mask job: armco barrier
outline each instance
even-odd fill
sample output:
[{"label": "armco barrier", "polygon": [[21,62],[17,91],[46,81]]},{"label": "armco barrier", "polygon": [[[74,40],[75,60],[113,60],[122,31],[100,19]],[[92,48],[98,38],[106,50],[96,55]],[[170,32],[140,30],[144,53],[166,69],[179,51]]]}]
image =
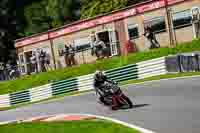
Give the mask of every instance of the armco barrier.
[{"label": "armco barrier", "polygon": [[9,107],[10,105],[10,101],[9,94],[5,94],[7,95],[0,95],[0,108],[5,107]]},{"label": "armco barrier", "polygon": [[[0,95],[0,108],[4,107],[8,107],[14,105],[26,102],[34,102],[50,98],[54,96],[74,91],[81,91],[92,90],[94,89],[93,84],[93,78],[94,74],[88,74],[90,75],[86,75],[74,78],[58,81],[53,83],[38,87],[23,91],[5,95]],[[141,79],[149,77],[158,75],[165,74],[167,73],[165,63],[165,57],[155,59],[151,60],[129,65],[114,69],[105,71],[105,74],[110,78],[118,82],[135,79]]]},{"label": "armco barrier", "polygon": [[71,78],[73,79],[69,79],[56,82],[52,83],[52,92],[53,96],[55,95],[64,94],[62,93],[67,93],[69,92],[78,90],[78,82],[77,78]]},{"label": "armco barrier", "polygon": [[93,84],[94,79],[93,78],[93,74],[88,74],[90,75],[81,76],[77,78],[78,80],[78,90],[83,91],[91,90],[94,89]]},{"label": "armco barrier", "polygon": [[51,84],[47,84],[47,85],[42,86],[30,89],[29,88],[31,102],[34,102],[50,98],[52,97],[52,86],[51,88],[52,85]]},{"label": "armco barrier", "polygon": [[13,93],[10,94],[10,104],[13,105],[14,105],[26,102],[30,102],[30,97],[29,90],[26,90],[24,91]]},{"label": "armco barrier", "polygon": [[137,65],[135,64],[130,64],[132,65],[123,66],[125,67],[116,68],[111,70],[105,71],[106,75],[113,80],[117,81],[118,82],[119,82],[132,79],[137,79],[138,77],[138,72]]},{"label": "armco barrier", "polygon": [[139,75],[138,79],[142,79],[154,76],[165,74],[167,73],[165,63],[165,57],[160,57],[162,58],[159,58],[151,60],[138,63],[137,62],[138,68],[138,77]]}]

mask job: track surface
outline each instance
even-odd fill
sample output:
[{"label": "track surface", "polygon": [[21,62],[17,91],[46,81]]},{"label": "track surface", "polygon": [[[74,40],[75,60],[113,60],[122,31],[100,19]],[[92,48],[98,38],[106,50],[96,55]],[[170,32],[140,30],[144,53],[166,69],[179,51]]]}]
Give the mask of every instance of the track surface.
[{"label": "track surface", "polygon": [[59,113],[84,113],[88,114],[101,115],[114,118],[120,120],[154,131],[158,133],[200,133],[200,78],[192,78],[188,79],[180,79],[155,82],[138,85],[129,85],[127,90],[124,90],[133,101],[137,103],[137,108],[126,110],[112,111],[100,104],[97,104],[96,97],[94,93],[89,93],[79,96],[70,97],[66,97],[56,101],[36,104],[12,110],[8,111],[4,111],[0,112],[0,121],[14,120],[17,119],[33,117],[40,115],[53,115]]}]

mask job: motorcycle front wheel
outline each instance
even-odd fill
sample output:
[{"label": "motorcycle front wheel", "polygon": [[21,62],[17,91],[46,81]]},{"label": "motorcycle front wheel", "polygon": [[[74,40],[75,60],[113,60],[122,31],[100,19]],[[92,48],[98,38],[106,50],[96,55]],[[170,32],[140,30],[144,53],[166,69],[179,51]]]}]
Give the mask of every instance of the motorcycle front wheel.
[{"label": "motorcycle front wheel", "polygon": [[121,100],[123,103],[123,104],[128,106],[128,108],[133,108],[133,103],[132,102],[126,95],[122,94],[121,99]]}]

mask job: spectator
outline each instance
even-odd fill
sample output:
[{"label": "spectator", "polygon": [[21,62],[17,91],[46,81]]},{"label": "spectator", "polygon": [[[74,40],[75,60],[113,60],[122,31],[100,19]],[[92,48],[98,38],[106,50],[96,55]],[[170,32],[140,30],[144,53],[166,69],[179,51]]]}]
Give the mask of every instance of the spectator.
[{"label": "spectator", "polygon": [[196,38],[199,38],[200,36],[200,13],[198,8],[196,8],[192,10],[192,22],[195,28],[195,32]]},{"label": "spectator", "polygon": [[93,49],[93,54],[94,52],[98,60],[100,57],[99,50],[100,48],[97,43],[99,42],[97,41],[96,37],[94,37],[94,42],[93,47],[92,51]]},{"label": "spectator", "polygon": [[150,49],[159,48],[160,46],[160,45],[157,40],[152,28],[148,26],[145,28],[145,31],[144,36],[149,40],[151,44]]},{"label": "spectator", "polygon": [[51,70],[50,59],[50,55],[47,53],[45,53],[45,66],[46,70],[50,71]]},{"label": "spectator", "polygon": [[97,59],[104,58],[105,54],[104,56],[106,48],[106,47],[105,43],[98,38],[97,38],[94,44],[95,49],[95,53],[97,57]]},{"label": "spectator", "polygon": [[17,76],[17,67],[11,64],[10,65],[9,75],[10,79],[14,79],[17,78],[18,74]]},{"label": "spectator", "polygon": [[69,46],[69,56],[68,54],[69,62],[69,66],[75,65],[76,64],[75,59],[75,51],[74,47],[72,47],[71,43]]},{"label": "spectator", "polygon": [[31,60],[32,72],[34,72],[38,73],[38,68],[37,63],[36,54],[37,53],[33,52],[31,57],[30,60]]},{"label": "spectator", "polygon": [[103,49],[102,48],[103,52],[103,55],[102,55],[104,59],[106,57],[107,58],[111,57],[110,56],[109,52],[110,54],[110,50],[103,41],[100,41],[100,45],[101,45]]},{"label": "spectator", "polygon": [[0,62],[0,80],[5,80],[4,69],[5,69],[4,64],[3,62]]},{"label": "spectator", "polygon": [[91,36],[91,55],[93,56],[95,53],[96,55],[95,51],[94,42],[95,44],[96,38],[94,34]]},{"label": "spectator", "polygon": [[39,58],[41,67],[40,67],[42,72],[46,72],[45,63],[45,58],[46,54],[42,49],[39,56]]},{"label": "spectator", "polygon": [[66,65],[66,66],[70,66],[69,59],[69,48],[66,44],[65,46],[64,54]]},{"label": "spectator", "polygon": [[6,64],[6,80],[10,80],[11,78],[11,73],[10,73],[12,70],[12,68],[9,60]]}]

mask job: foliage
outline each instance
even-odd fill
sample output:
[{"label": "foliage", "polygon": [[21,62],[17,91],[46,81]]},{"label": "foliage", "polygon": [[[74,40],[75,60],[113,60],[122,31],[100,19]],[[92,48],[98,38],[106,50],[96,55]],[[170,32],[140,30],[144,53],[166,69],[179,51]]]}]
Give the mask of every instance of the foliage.
[{"label": "foliage", "polygon": [[25,29],[25,33],[32,34],[38,33],[39,32],[43,32],[53,28],[56,28],[61,26],[64,24],[69,23],[78,19],[78,18],[75,13],[76,10],[75,5],[78,5],[78,2],[71,0],[58,0],[60,1],[52,0],[40,0],[42,1],[32,3],[32,4],[26,7],[25,7],[24,11],[26,20],[28,24],[27,25]]},{"label": "foliage", "polygon": [[128,6],[139,3],[146,1],[149,1],[147,0],[82,0],[81,7],[81,17],[82,19],[87,18],[93,17],[99,15],[100,15],[111,12],[112,11],[127,7]]},{"label": "foliage", "polygon": [[82,5],[81,8],[81,18],[84,18],[93,17],[97,15],[107,13],[112,11],[115,10],[125,7],[127,4],[128,0],[83,0],[81,4]]},{"label": "foliage", "polygon": [[4,59],[1,57],[5,57],[6,61],[9,57],[10,58],[13,56],[12,53],[11,53],[14,48],[13,45],[13,40],[16,39],[17,34],[16,34],[19,29],[19,27],[15,24],[17,24],[17,20],[15,6],[14,7],[15,2],[14,1],[6,0],[1,0],[0,5],[0,39],[0,61]]},{"label": "foliage", "polygon": [[16,59],[16,55],[14,47],[14,40],[18,38],[25,37],[39,32],[43,32],[48,30],[49,29],[58,27],[65,24],[79,19],[79,14],[76,13],[80,6],[79,1],[75,0],[58,0],[60,1],[54,0],[1,0],[0,7],[0,20],[1,18],[0,25],[0,61],[4,61],[5,62],[9,59],[17,60]]}]

